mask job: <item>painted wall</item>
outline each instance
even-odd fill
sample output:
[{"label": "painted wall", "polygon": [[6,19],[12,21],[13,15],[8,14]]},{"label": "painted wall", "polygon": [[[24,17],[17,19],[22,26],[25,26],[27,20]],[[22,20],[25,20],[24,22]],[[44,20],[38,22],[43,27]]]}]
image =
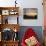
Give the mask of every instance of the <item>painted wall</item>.
[{"label": "painted wall", "polygon": [[[23,17],[23,10],[21,10],[20,18],[19,21],[20,19],[20,24],[23,26],[43,26],[43,11],[42,0],[25,0],[22,2],[21,0],[21,6],[22,8],[20,9],[27,8],[37,8],[38,10],[38,19],[36,20],[30,20],[32,19],[28,20],[24,20]],[[23,2],[24,2],[24,3],[23,4]]]},{"label": "painted wall", "polygon": [[[20,7],[19,11],[20,9],[19,13],[20,17],[19,15],[19,24],[22,26],[43,26],[43,11],[42,0],[17,0],[17,2],[18,4],[16,5]],[[34,20],[30,20],[32,19],[28,20],[24,20],[23,17],[23,8],[37,8],[38,10],[38,19]],[[15,6],[15,5],[14,1],[16,0],[8,0],[10,1],[6,0],[0,0],[0,6],[4,7],[5,5],[5,7],[9,6],[7,7],[11,6]]]},{"label": "painted wall", "polygon": [[37,35],[38,38],[41,43],[43,43],[43,33],[42,26],[21,26],[19,33],[19,38],[21,43],[22,37],[23,39],[24,34],[27,30],[28,28],[32,28]]}]

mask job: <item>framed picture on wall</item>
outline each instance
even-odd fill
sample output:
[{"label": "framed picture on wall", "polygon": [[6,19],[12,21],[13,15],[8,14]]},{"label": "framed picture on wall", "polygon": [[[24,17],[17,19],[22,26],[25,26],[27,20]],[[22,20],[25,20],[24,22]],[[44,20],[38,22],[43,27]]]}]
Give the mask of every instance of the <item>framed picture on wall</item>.
[{"label": "framed picture on wall", "polygon": [[2,10],[2,15],[9,15],[9,10]]},{"label": "framed picture on wall", "polygon": [[23,16],[24,14],[23,18],[26,19],[37,19],[38,15],[38,9],[36,8],[23,8]]}]

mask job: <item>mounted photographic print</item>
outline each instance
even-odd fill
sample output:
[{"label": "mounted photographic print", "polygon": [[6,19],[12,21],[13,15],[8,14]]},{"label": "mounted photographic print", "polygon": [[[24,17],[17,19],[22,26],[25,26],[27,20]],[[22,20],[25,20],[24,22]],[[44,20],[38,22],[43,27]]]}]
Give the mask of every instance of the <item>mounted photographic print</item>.
[{"label": "mounted photographic print", "polygon": [[9,15],[9,10],[2,10],[2,15]]},{"label": "mounted photographic print", "polygon": [[26,19],[37,19],[38,13],[38,9],[36,8],[24,8],[23,11],[23,16],[24,14],[23,18]]}]

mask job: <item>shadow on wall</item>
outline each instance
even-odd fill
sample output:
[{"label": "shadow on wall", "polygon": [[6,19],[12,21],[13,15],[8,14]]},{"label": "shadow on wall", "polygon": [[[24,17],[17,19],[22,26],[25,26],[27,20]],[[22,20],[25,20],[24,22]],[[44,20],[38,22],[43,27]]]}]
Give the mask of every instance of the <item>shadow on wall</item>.
[{"label": "shadow on wall", "polygon": [[31,28],[35,31],[40,42],[43,43],[43,33],[42,26],[21,26],[20,29],[19,33],[19,37],[20,43],[22,39],[26,30],[29,28]]}]

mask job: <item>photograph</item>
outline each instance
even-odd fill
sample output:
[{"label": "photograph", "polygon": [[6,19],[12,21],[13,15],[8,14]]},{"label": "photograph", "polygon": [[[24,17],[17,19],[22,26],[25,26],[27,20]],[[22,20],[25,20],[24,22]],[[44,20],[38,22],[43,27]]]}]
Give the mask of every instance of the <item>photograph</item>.
[{"label": "photograph", "polygon": [[38,9],[36,8],[24,8],[23,11],[23,18],[26,19],[37,19],[38,15]]}]

